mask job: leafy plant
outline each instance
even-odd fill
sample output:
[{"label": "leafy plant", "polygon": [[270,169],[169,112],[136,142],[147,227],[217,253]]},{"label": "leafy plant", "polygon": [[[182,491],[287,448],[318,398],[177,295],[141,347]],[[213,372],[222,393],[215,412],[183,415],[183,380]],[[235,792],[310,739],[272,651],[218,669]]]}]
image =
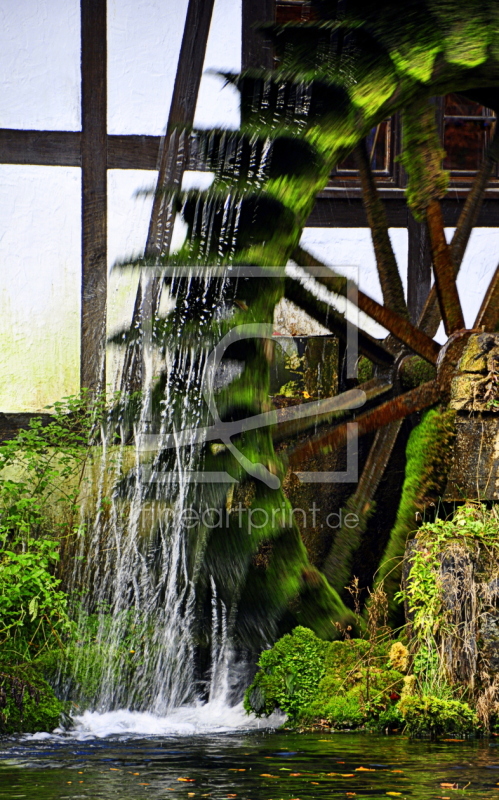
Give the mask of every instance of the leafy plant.
[{"label": "leafy plant", "polygon": [[458,630],[454,621],[455,609],[445,603],[444,588],[441,572],[442,556],[449,546],[458,546],[465,551],[475,550],[477,546],[491,553],[499,551],[499,524],[494,511],[490,512],[483,506],[468,504],[459,508],[451,519],[438,519],[422,526],[416,538],[416,544],[410,556],[410,574],[405,589],[396,595],[396,599],[406,604],[411,623],[413,635],[411,649],[414,654],[413,670],[422,689],[429,694],[448,697],[447,673],[448,669],[443,659],[442,640],[458,642],[463,636],[462,630]]},{"label": "leafy plant", "polygon": [[50,422],[45,426],[40,419],[32,419],[28,428],[0,446],[0,643],[3,653],[9,650],[14,661],[28,661],[49,646],[60,646],[73,629],[68,613],[67,597],[56,574],[62,542],[78,530],[78,497],[91,442],[97,438],[105,402],[100,398],[91,402],[87,393],[72,397],[54,405]]},{"label": "leafy plant", "polygon": [[272,649],[264,652],[259,661],[260,670],[245,695],[245,709],[259,716],[268,715],[277,709],[287,712],[290,723],[309,726],[326,723],[336,728],[356,728],[369,724],[375,724],[378,717],[391,707],[403,685],[403,675],[390,667],[388,662],[389,640],[375,643],[360,639],[350,639],[328,643],[321,641],[309,629],[298,628],[281,638]]}]

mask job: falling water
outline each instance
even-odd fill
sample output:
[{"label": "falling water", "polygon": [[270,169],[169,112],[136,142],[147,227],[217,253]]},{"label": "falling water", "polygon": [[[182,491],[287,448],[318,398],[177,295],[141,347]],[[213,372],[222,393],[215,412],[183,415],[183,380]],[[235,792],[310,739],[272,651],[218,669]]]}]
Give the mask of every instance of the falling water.
[{"label": "falling water", "polygon": [[[69,595],[78,598],[79,641],[70,671],[75,678],[64,683],[66,695],[78,703],[91,727],[99,726],[99,715],[122,713],[165,718],[179,709],[207,704],[211,708],[225,708],[234,694],[235,681],[233,636],[237,608],[233,599],[228,606],[213,576],[206,574],[204,555],[210,528],[200,521],[202,508],[225,508],[228,486],[194,479],[203,469],[204,445],[196,440],[195,428],[212,423],[202,391],[210,378],[214,387],[226,385],[239,373],[223,364],[217,377],[208,374],[211,350],[218,344],[216,330],[233,312],[231,281],[226,278],[193,275],[180,266],[163,281],[170,294],[172,310],[164,320],[146,321],[139,331],[143,344],[141,370],[144,389],[131,436],[126,414],[120,420],[118,445],[116,423],[103,425],[101,453],[93,459],[82,504],[81,532],[77,542]],[[216,190],[185,193],[183,213],[190,202],[190,238],[184,251],[192,264],[229,263],[236,253],[244,198],[263,186],[271,159],[272,143],[254,136],[248,145],[234,132],[215,132],[199,138],[197,157],[215,171],[215,186],[226,186],[225,196]],[[124,393],[123,408],[133,407],[133,398]],[[180,432],[192,430],[191,441],[180,440]],[[198,591],[200,580],[204,582],[202,608]],[[197,513],[197,524],[192,524],[194,508]]]}]

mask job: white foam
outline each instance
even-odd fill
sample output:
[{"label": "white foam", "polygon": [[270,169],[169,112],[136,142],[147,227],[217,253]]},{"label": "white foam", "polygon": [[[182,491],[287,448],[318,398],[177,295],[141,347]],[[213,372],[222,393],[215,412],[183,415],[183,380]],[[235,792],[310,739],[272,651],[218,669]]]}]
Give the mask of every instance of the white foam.
[{"label": "white foam", "polygon": [[270,718],[260,719],[246,714],[241,703],[233,708],[216,701],[202,705],[180,707],[165,716],[158,716],[151,713],[123,710],[103,712],[87,711],[74,718],[75,727],[69,734],[79,739],[100,738],[112,735],[179,736],[187,736],[195,734],[224,733],[248,730],[276,728],[284,722],[284,716],[275,713]]}]

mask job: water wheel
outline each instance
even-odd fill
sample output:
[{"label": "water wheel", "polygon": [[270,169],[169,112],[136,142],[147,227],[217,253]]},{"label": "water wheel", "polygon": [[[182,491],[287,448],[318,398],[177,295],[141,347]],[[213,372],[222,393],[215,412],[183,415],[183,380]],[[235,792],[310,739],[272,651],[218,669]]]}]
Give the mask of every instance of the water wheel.
[{"label": "water wheel", "polygon": [[[236,514],[235,494],[219,486],[215,501],[230,512],[219,529],[197,532],[204,537],[202,575],[208,598],[211,578],[226,608],[232,608],[240,638],[273,638],[277,625],[307,624],[323,637],[338,635],[331,621],[352,619],[338,594],[349,580],[351,559],[367,526],[370,508],[405,418],[436,405],[448,406],[464,349],[473,336],[495,331],[499,315],[499,274],[494,275],[473,328],[466,330],[455,280],[499,150],[497,138],[493,140],[466,201],[451,246],[446,242],[440,201],[448,185],[441,167],[442,153],[430,97],[459,91],[491,108],[498,108],[499,58],[495,48],[495,28],[475,3],[469,3],[476,30],[472,33],[480,56],[468,57],[470,32],[443,0],[417,2],[417,14],[405,13],[392,1],[372,11],[362,0],[349,3],[349,18],[336,19],[336,3],[317,0],[314,22],[272,26],[267,31],[276,44],[281,63],[276,71],[254,70],[224,76],[241,94],[241,127],[239,131],[199,131],[193,136],[193,158],[215,174],[214,183],[207,191],[171,192],[170,201],[188,224],[188,236],[182,251],[161,261],[180,270],[170,285],[177,293],[177,310],[155,324],[152,337],[166,353],[192,342],[194,356],[176,359],[176,372],[158,382],[158,391],[169,397],[169,408],[181,403],[182,375],[196,359],[195,380],[202,381],[201,360],[217,338],[238,325],[272,324],[276,304],[285,296],[339,336],[345,337],[346,318],[283,268],[290,258],[328,291],[344,296],[349,292],[346,279],[327,270],[298,245],[317,194],[326,186],[333,166],[354,151],[362,183],[364,203],[371,230],[384,303],[380,304],[358,289],[357,306],[390,333],[382,342],[359,329],[359,351],[376,366],[374,378],[357,389],[364,391],[369,405],[354,417],[359,435],[374,434],[374,440],[356,488],[347,506],[357,510],[362,523],[355,531],[340,529],[320,571],[311,565],[295,522],[274,519],[273,510],[286,505],[280,482],[286,472],[274,449],[276,430],[270,427],[244,431],[237,442],[238,453],[224,442],[203,448],[204,468],[227,472],[238,482],[244,513]],[[404,166],[408,174],[408,203],[415,217],[428,225],[435,281],[418,324],[411,323],[385,217],[372,172],[365,140],[374,127],[399,110],[404,116]],[[270,350],[260,338],[230,354],[242,365],[237,378],[218,395],[218,414],[225,423],[245,419],[268,410],[268,378]],[[334,450],[346,442],[348,418],[331,425],[337,406],[316,419],[329,427],[298,445],[288,457],[292,468],[298,468],[305,457]],[[182,269],[191,264],[198,268],[251,266],[257,271],[254,281],[226,280],[223,295],[203,278],[182,278]],[[448,340],[442,347],[433,339],[442,318]],[[266,513],[267,523],[251,531],[251,514]],[[270,271],[271,276],[258,278],[258,269]],[[281,426],[290,435],[298,428]],[[395,587],[398,575],[392,571],[391,580]]]}]

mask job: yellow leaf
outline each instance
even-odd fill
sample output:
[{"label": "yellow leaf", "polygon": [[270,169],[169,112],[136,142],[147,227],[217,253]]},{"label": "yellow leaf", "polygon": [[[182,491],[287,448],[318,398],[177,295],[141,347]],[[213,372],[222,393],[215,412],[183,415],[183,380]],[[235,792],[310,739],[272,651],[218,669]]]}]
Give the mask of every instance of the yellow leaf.
[{"label": "yellow leaf", "polygon": [[391,796],[401,796],[402,793],[400,792],[388,791],[390,792],[386,792],[386,795]]}]

